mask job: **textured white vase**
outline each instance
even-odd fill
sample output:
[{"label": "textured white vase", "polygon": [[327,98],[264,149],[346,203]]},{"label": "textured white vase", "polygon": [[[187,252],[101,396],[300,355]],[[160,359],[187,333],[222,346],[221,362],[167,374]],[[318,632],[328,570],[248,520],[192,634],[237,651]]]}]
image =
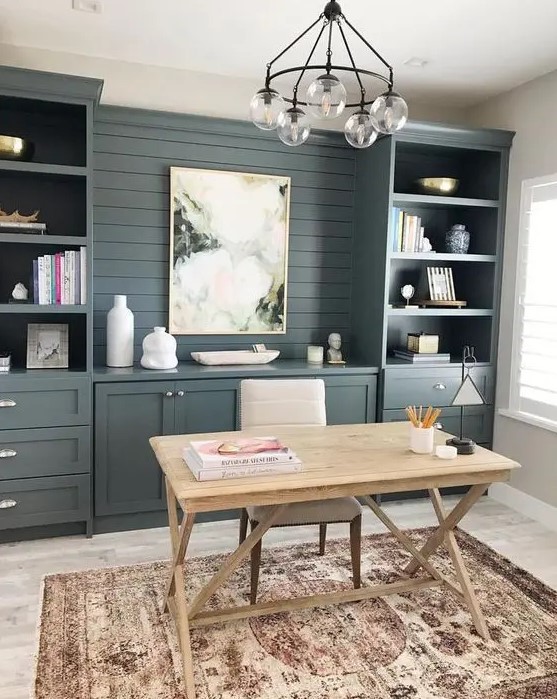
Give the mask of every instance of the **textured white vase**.
[{"label": "textured white vase", "polygon": [[107,313],[107,347],[106,364],[110,367],[128,367],[133,366],[134,342],[134,317],[132,312],[127,306],[127,297],[124,295],[115,295],[113,308]]},{"label": "textured white vase", "polygon": [[153,332],[147,335],[143,341],[143,354],[141,360],[141,364],[142,368],[159,370],[172,369],[176,367],[178,363],[176,352],[177,343],[174,337],[166,332],[166,327],[155,327]]}]

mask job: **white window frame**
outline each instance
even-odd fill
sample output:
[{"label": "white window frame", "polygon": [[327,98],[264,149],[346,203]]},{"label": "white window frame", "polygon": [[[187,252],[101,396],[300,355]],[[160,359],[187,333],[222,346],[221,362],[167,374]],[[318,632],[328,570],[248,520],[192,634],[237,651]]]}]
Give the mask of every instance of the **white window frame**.
[{"label": "white window frame", "polygon": [[500,409],[499,413],[504,416],[509,417],[552,431],[557,432],[557,420],[526,412],[520,409],[520,350],[521,346],[524,309],[523,300],[525,292],[526,274],[526,257],[525,253],[528,243],[529,230],[528,221],[535,187],[557,184],[557,173],[551,175],[523,180],[521,190],[516,272],[515,285],[511,369],[509,399],[509,409]]}]

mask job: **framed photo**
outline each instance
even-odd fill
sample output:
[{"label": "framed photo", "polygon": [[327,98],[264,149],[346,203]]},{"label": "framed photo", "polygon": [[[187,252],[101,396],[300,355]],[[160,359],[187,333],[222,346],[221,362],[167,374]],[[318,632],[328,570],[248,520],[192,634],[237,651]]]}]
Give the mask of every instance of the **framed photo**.
[{"label": "framed photo", "polygon": [[286,303],[289,215],[291,181],[289,177],[247,173],[172,167],[170,193],[171,200],[169,322],[169,332],[178,335],[223,334],[282,334],[286,332]]},{"label": "framed photo", "polygon": [[68,324],[29,324],[27,340],[27,360],[26,365],[28,369],[55,368],[68,368],[69,364],[68,340],[69,334]]}]

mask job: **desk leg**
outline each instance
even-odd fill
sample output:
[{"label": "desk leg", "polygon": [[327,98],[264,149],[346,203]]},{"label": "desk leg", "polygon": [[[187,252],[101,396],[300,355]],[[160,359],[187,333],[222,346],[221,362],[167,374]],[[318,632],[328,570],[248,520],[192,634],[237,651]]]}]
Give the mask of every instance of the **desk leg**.
[{"label": "desk leg", "polygon": [[195,687],[188,614],[183,567],[183,563],[196,514],[184,514],[182,526],[178,526],[177,500],[168,479],[166,479],[167,504],[172,551],[172,564],[164,604],[164,610],[169,610],[175,621],[183,663],[183,675],[187,699],[195,699]]},{"label": "desk leg", "polygon": [[[484,617],[482,613],[474,590],[459,547],[454,532],[451,530],[445,533],[445,544],[448,550],[467,605],[475,625],[476,629],[481,637],[487,640],[490,638],[489,631]],[[429,490],[431,500],[440,524],[443,525],[447,516],[444,508],[439,490],[437,488]]]}]

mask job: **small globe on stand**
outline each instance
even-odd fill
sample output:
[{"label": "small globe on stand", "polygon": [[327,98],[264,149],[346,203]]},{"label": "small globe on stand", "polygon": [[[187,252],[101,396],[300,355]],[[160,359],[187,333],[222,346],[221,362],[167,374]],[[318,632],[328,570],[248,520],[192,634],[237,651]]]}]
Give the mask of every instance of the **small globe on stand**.
[{"label": "small globe on stand", "polygon": [[408,308],[410,299],[412,299],[415,293],[415,289],[413,285],[408,284],[401,287],[400,292],[402,296],[406,301],[406,305]]}]

